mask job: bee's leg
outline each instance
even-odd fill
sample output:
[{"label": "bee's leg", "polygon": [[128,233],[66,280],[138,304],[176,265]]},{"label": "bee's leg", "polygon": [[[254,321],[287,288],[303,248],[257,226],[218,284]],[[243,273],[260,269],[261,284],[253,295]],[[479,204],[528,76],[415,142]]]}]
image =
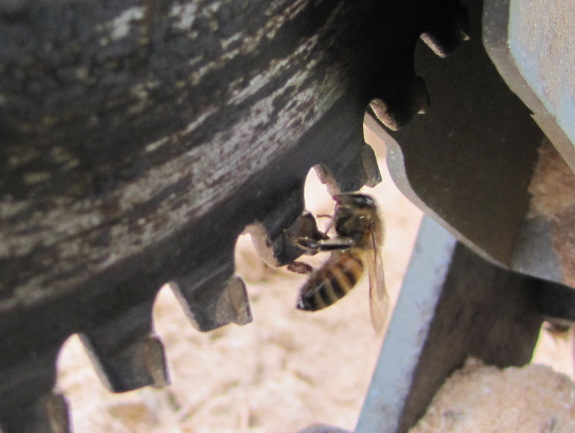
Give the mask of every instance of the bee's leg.
[{"label": "bee's leg", "polygon": [[314,271],[313,267],[308,264],[302,262],[296,261],[293,262],[287,265],[287,269],[292,272],[305,275],[310,274]]},{"label": "bee's leg", "polygon": [[297,247],[304,251],[304,254],[313,255],[317,254],[320,250],[319,244],[320,240],[304,237],[300,238],[293,238],[292,240]]},{"label": "bee's leg", "polygon": [[319,250],[316,245],[317,241],[328,239],[328,236],[323,232],[318,229],[316,220],[311,213],[305,212],[296,222],[292,227],[285,231],[285,235],[286,239],[299,249],[298,255],[302,254],[303,249],[303,254],[312,255],[316,254]]},{"label": "bee's leg", "polygon": [[297,238],[293,240],[296,245],[310,255],[313,255],[321,251],[330,251],[347,249],[355,246],[355,242],[353,239],[344,237],[338,237],[336,238],[321,239],[301,238]]},{"label": "bee's leg", "polygon": [[316,241],[318,251],[328,251],[343,250],[355,247],[356,243],[354,239],[346,237],[337,237],[335,238],[331,238],[323,240]]}]

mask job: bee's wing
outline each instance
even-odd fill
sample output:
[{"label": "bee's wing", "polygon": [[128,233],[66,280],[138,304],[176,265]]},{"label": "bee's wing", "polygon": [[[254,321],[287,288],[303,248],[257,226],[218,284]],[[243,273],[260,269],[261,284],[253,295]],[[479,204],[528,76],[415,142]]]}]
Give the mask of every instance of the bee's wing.
[{"label": "bee's wing", "polygon": [[385,324],[389,308],[389,297],[385,285],[383,263],[379,249],[380,248],[374,232],[371,235],[371,250],[367,252],[366,259],[369,276],[369,289],[370,309],[372,324],[376,332],[380,332]]}]

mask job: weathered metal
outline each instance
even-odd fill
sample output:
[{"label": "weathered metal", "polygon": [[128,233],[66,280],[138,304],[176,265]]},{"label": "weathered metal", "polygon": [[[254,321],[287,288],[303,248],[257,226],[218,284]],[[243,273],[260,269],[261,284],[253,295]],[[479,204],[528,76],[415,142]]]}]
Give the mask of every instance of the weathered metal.
[{"label": "weathered metal", "polygon": [[[422,71],[430,94],[440,93],[449,97],[439,99],[426,116],[411,123],[408,128],[391,132],[379,130],[389,147],[388,164],[399,187],[448,231],[427,220],[423,224],[357,428],[356,433],[378,432],[404,433],[420,418],[442,382],[470,356],[501,367],[524,364],[530,361],[543,319],[565,326],[575,325],[575,273],[572,261],[575,245],[572,234],[575,206],[572,196],[575,179],[570,158],[574,142],[567,139],[570,123],[556,116],[559,106],[547,107],[551,102],[540,94],[547,79],[556,80],[548,87],[557,93],[574,75],[565,73],[574,63],[563,57],[556,68],[542,64],[554,61],[541,55],[558,42],[548,33],[540,35],[553,21],[562,28],[556,31],[566,37],[569,26],[556,14],[558,6],[547,14],[525,14],[542,4],[535,2],[525,9],[519,2],[488,1],[483,12],[480,2],[468,2],[471,38],[466,48],[441,63],[431,62],[424,49],[416,55],[418,71]],[[480,35],[482,30],[487,51],[510,87],[534,113],[533,117],[549,137],[555,148],[530,118],[530,113],[502,81],[483,48]],[[518,70],[527,63],[538,71],[540,81],[531,89]],[[518,49],[534,39],[537,43],[528,47],[535,64],[529,58],[511,59]],[[568,98],[574,87],[567,85],[566,93],[557,99]],[[562,111],[564,116],[572,108],[568,102]],[[573,47],[569,42],[561,54]],[[527,81],[534,79],[533,68]]]},{"label": "weathered metal", "polygon": [[455,237],[427,217],[423,223],[391,322],[355,433],[404,433],[421,417],[441,384],[471,356],[491,365],[502,367],[525,365],[531,359],[545,313],[547,317],[560,315],[556,301],[545,305],[540,300],[561,292],[558,285],[509,271],[486,261],[457,241]]},{"label": "weathered metal", "polygon": [[[460,51],[438,63],[422,45],[416,52],[416,68],[425,77],[428,90],[435,103],[427,115],[416,119],[407,127],[397,131],[387,131],[380,127],[379,132],[389,147],[388,164],[393,177],[400,188],[411,200],[484,258],[512,270],[558,283],[575,287],[575,271],[571,258],[575,252],[575,242],[569,234],[575,218],[575,203],[571,192],[575,184],[575,176],[567,164],[549,143],[539,115],[533,118],[529,110],[502,78],[485,49],[482,40],[487,41],[488,52],[492,54],[496,34],[495,25],[504,26],[503,18],[488,8],[482,15],[482,1],[470,1],[468,5],[470,21],[469,28],[470,39]],[[561,154],[566,152],[552,140],[559,133],[551,133],[550,138]]]},{"label": "weathered metal", "polygon": [[478,253],[505,266],[510,266],[514,253],[515,243],[528,210],[530,198],[528,188],[537,159],[537,150],[543,138],[543,134],[529,116],[529,112],[504,83],[485,51],[481,38],[481,1],[468,2],[470,22],[470,39],[462,49],[438,63],[422,44],[416,52],[416,68],[424,76],[434,105],[427,115],[416,119],[403,129],[387,133],[381,129],[384,140],[389,147],[387,160],[392,176],[402,191],[428,214],[432,215]]},{"label": "weathered metal", "polygon": [[[366,408],[389,416],[386,426],[363,415],[357,431],[374,424],[382,431],[403,431],[418,418],[440,381],[470,353],[500,365],[526,362],[541,313],[571,321],[572,308],[558,309],[556,299],[571,301],[571,289],[561,286],[534,294],[543,283],[499,268],[492,263],[551,281],[573,285],[565,239],[575,207],[545,214],[532,198],[545,172],[543,137],[527,110],[499,76],[498,69],[508,81],[505,47],[498,63],[493,53],[506,45],[507,3],[486,1],[484,38],[496,70],[481,44],[482,1],[469,1],[469,17],[458,1],[288,0],[274,2],[221,0],[92,2],[86,1],[0,0],[0,342],[0,425],[3,432],[66,432],[69,428],[64,397],[53,393],[58,347],[70,334],[80,333],[105,383],[115,392],[169,382],[161,341],[154,335],[151,312],[156,292],[169,281],[195,327],[204,332],[229,323],[245,324],[252,319],[244,284],[234,273],[233,250],[237,236],[248,227],[269,263],[286,264],[301,252],[285,239],[290,230],[313,230],[303,213],[303,182],[310,167],[319,166],[332,191],[351,191],[380,180],[372,150],[363,142],[362,123],[366,106],[393,132],[386,136],[391,171],[406,194],[490,263],[484,262],[437,228],[442,246],[421,245],[432,250],[427,293],[414,290],[412,272],[398,310],[422,316],[406,324],[395,318]],[[562,140],[571,133],[558,104],[549,116],[525,99],[521,81],[519,94],[534,112],[537,121],[572,166],[570,149]],[[375,395],[388,388],[379,381],[387,372],[396,376],[394,397],[383,402]],[[471,38],[464,49],[440,61],[426,48],[415,48],[420,37],[442,58],[452,53],[461,39]],[[457,350],[446,350],[445,334],[458,335]],[[476,319],[483,314],[501,335],[494,335]],[[556,115],[561,132],[548,125],[549,118]],[[401,130],[417,113],[428,113]],[[479,300],[493,307],[489,312],[478,306]],[[509,311],[497,308],[502,299]]]},{"label": "weathered metal", "polygon": [[575,24],[571,18],[575,9],[575,1],[571,0],[550,2],[538,0],[527,3],[510,0],[485,0],[483,19],[483,38],[485,47],[490,57],[507,84],[521,99],[531,111],[533,118],[558,150],[570,167],[575,170],[575,38]]},{"label": "weathered metal", "polygon": [[0,357],[0,423],[4,432],[27,431],[16,418],[57,432],[67,428],[63,422],[45,422],[49,411],[43,401],[64,401],[51,395],[59,346],[71,333],[81,333],[106,383],[115,391],[147,385],[162,385],[167,379],[161,344],[153,332],[150,307],[161,285],[171,282],[195,326],[204,331],[229,323],[250,321],[249,305],[242,283],[233,276],[233,248],[237,236],[248,226],[260,235],[260,243],[273,262],[286,264],[299,253],[284,240],[284,230],[296,223],[303,210],[303,181],[310,168],[319,164],[335,190],[352,191],[379,178],[372,151],[363,143],[362,122],[366,106],[375,98],[384,104],[390,117],[406,122],[417,110],[412,83],[421,83],[414,70],[413,51],[419,35],[428,33],[430,44],[439,52],[450,52],[460,39],[461,7],[456,0],[384,2],[372,0],[276,1],[123,1],[109,2],[32,0],[18,3],[0,0],[0,280],[0,338],[4,349]]}]

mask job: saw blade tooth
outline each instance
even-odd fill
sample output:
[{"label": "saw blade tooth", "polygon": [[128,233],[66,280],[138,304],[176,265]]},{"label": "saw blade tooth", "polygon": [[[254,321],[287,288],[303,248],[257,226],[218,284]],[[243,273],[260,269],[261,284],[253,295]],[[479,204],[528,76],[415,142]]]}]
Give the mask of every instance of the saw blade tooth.
[{"label": "saw blade tooth", "polygon": [[304,182],[303,180],[295,185],[288,191],[277,195],[275,202],[268,210],[264,217],[246,227],[245,232],[250,234],[255,248],[262,259],[270,266],[282,266],[294,260],[302,253],[286,236],[286,232],[295,225],[299,224],[298,221],[304,212]]},{"label": "saw blade tooth", "polygon": [[43,433],[71,433],[70,421],[68,411],[68,406],[66,398],[61,393],[48,393],[30,402],[21,404],[9,412],[2,413],[0,420],[0,430],[4,433],[22,433],[26,432]]},{"label": "saw blade tooth", "polygon": [[234,273],[233,248],[230,254],[214,258],[212,262],[201,267],[202,272],[175,279],[169,283],[171,288],[183,309],[194,327],[203,332],[210,331],[230,323],[241,325],[251,322],[252,319],[248,296],[242,279]]},{"label": "saw blade tooth", "polygon": [[372,148],[368,145],[364,143],[363,134],[363,130],[361,137],[354,145],[350,144],[344,153],[328,161],[322,162],[315,168],[322,183],[326,184],[328,191],[332,196],[342,192],[351,192],[359,190],[365,185],[370,186],[374,186],[380,182],[381,178],[375,154]]},{"label": "saw blade tooth", "polygon": [[440,15],[432,20],[428,27],[421,36],[421,38],[435,54],[442,58],[446,57],[456,49],[460,42],[469,39],[469,21],[467,8],[457,3],[445,3],[447,10],[441,11]]},{"label": "saw blade tooth", "polygon": [[228,308],[235,314],[231,321],[238,325],[244,325],[253,321],[253,317],[245,284],[241,277],[235,275],[228,281],[225,292],[226,292],[228,300],[227,304],[229,304]]},{"label": "saw blade tooth", "polygon": [[374,99],[370,103],[370,107],[378,119],[388,128],[394,131],[398,130],[418,114],[424,114],[428,112],[430,105],[430,98],[424,80],[418,76],[414,76],[407,85],[402,85],[401,90],[397,90],[392,94],[388,95],[387,97]]},{"label": "saw blade tooth", "polygon": [[[64,397],[58,394],[54,394],[54,388],[56,384],[56,367],[58,355],[63,339],[58,338],[57,340],[47,339],[43,347],[28,347],[26,353],[16,351],[11,353],[12,346],[8,343],[4,352],[9,356],[8,360],[11,364],[4,364],[0,370],[0,431],[4,433],[13,432],[66,432],[67,418],[67,411]],[[41,426],[50,421],[51,417],[55,418],[51,421],[54,426],[63,426],[58,430],[42,430]]]},{"label": "saw blade tooth", "polygon": [[147,302],[120,315],[104,323],[93,327],[87,331],[80,333],[80,337],[89,354],[102,381],[112,392],[125,392],[146,386],[163,387],[169,383],[169,379],[163,346],[160,340],[154,333],[152,327],[151,303]]},{"label": "saw blade tooth", "polygon": [[373,148],[369,145],[365,144],[362,149],[361,154],[361,162],[365,180],[364,185],[370,187],[374,187],[382,181],[382,177],[379,168],[376,155]]}]

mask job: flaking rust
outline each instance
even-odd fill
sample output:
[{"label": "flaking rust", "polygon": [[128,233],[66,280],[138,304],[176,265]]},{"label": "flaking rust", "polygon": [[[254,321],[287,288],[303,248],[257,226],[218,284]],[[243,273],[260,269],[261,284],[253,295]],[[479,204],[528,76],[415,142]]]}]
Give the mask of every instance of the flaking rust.
[{"label": "flaking rust", "polygon": [[575,181],[575,175],[556,149],[552,145],[549,140],[545,139],[539,149],[539,158],[528,190],[532,196],[529,217],[534,218],[544,218],[552,225],[551,238],[553,250],[559,260],[564,283],[575,288],[575,263],[573,259],[575,255],[575,233],[573,229],[575,225]]}]

